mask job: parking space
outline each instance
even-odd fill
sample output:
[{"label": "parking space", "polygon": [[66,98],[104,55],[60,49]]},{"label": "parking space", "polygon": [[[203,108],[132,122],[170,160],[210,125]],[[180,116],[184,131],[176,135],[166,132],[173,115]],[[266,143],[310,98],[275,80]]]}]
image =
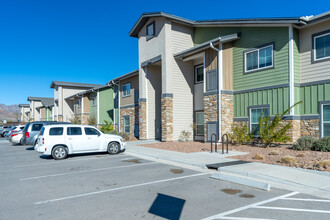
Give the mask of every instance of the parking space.
[{"label": "parking space", "polygon": [[0,219],[142,219],[245,219],[249,218],[258,219],[329,219],[330,213],[330,201],[318,198],[274,188],[269,192],[254,189],[209,178],[209,174],[202,172],[133,157],[126,154],[112,155],[103,153],[97,154],[77,155],[61,161],[56,161],[48,157],[44,157],[32,150],[26,146],[13,146],[7,142],[0,140],[0,199]]}]

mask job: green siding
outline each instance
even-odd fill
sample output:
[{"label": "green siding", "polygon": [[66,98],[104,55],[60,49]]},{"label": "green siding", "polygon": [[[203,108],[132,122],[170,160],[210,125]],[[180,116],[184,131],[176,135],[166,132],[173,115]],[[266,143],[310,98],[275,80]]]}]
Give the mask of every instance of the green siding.
[{"label": "green siding", "polygon": [[318,109],[320,100],[321,101],[330,101],[330,83],[326,84],[323,84],[313,85],[301,87],[295,87],[295,102],[302,101],[304,102],[295,108],[295,114],[300,115],[319,114],[319,110]]},{"label": "green siding", "polygon": [[90,102],[89,100],[90,111],[89,114],[90,112],[90,117],[94,117],[97,121],[97,116],[98,118],[97,113],[98,115],[97,110],[97,100],[94,106],[92,104],[92,99],[94,96],[96,100],[97,96],[97,93],[95,92],[93,92],[89,94],[89,98]]},{"label": "green siding", "polygon": [[298,29],[294,29],[293,31],[294,49],[294,82],[296,83],[300,83],[300,61],[299,44],[299,31]]},{"label": "green siding", "polygon": [[[224,27],[214,28],[210,27],[206,28],[201,28],[197,27],[194,32],[194,42],[196,45],[217,37],[240,32],[241,38],[233,42],[233,73],[234,89],[235,91],[261,87],[289,83],[288,44],[288,27]],[[273,42],[275,43],[274,58],[274,67],[275,68],[247,74],[243,75],[243,51],[254,47]]]},{"label": "green siding", "polygon": [[[107,87],[108,88],[101,89],[99,93],[99,101],[100,105],[99,109],[100,113],[100,119],[99,117],[100,123],[100,124],[104,123],[104,120],[109,121],[113,123],[114,121],[114,117],[118,117],[118,111],[116,101],[117,103],[115,92],[113,88]],[[115,118],[116,124],[118,119],[116,118],[116,120]]]},{"label": "green siding", "polygon": [[254,105],[265,105],[270,104],[270,114],[273,115],[284,112],[289,106],[289,90],[288,86],[283,88],[278,88],[266,90],[250,92],[246,93],[236,94],[234,96],[234,117],[248,117],[248,107]]}]

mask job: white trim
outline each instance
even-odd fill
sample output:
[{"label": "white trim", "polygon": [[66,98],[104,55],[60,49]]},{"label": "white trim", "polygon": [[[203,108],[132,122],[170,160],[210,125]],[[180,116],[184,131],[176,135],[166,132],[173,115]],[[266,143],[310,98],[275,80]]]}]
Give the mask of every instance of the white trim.
[{"label": "white trim", "polygon": [[192,60],[199,58],[201,58],[205,56],[205,52],[202,52],[200,53],[186,57],[187,58],[183,58],[183,62],[189,61]]},{"label": "white trim", "polygon": [[142,71],[145,73],[145,78],[144,76],[145,80],[146,96],[146,139],[148,139],[149,138],[148,133],[149,129],[148,131],[148,67],[144,67],[146,68]]},{"label": "white trim", "polygon": [[314,54],[313,61],[318,61],[326,59],[329,59],[330,57],[330,56],[326,56],[318,59],[316,57],[316,39],[322,37],[327,36],[325,35],[330,35],[330,32],[320,35],[314,36],[313,39],[314,50],[313,52]]},{"label": "white trim", "polygon": [[100,121],[100,117],[99,116],[100,112],[99,105],[99,90],[97,90],[97,125],[99,125]]},{"label": "white trim", "polygon": [[84,124],[83,116],[84,112],[84,97],[82,94],[81,99],[81,124]]},{"label": "white trim", "polygon": [[[194,84],[202,83],[204,80],[204,64],[199,64],[201,65],[196,65],[194,68]],[[203,69],[203,80],[198,82],[196,81],[197,79],[197,69],[199,68],[202,67]]]},{"label": "white trim", "polygon": [[120,132],[120,97],[121,99],[120,93],[121,85],[120,84],[120,80],[118,83],[118,90],[117,88],[118,94],[118,132]]},{"label": "white trim", "polygon": [[221,43],[219,43],[218,60],[218,129],[219,135],[218,140],[220,143],[222,136],[222,131],[221,127],[222,123],[221,122],[222,116],[221,112],[222,108],[221,96],[221,92],[223,87],[223,58],[222,54],[223,50],[223,44]]},{"label": "white trim", "polygon": [[[129,82],[122,85],[122,91],[123,89],[122,93],[122,97],[126,97],[131,96],[131,83]],[[129,90],[128,89],[129,93],[130,94],[124,95],[124,86],[128,85],[129,84],[130,85],[130,89]],[[127,91],[126,89],[125,91]]]},{"label": "white trim", "polygon": [[203,59],[203,93],[207,92],[206,91],[206,76],[205,61],[205,54],[204,52]]},{"label": "white trim", "polygon": [[[321,131],[321,138],[325,137],[324,136],[324,122],[323,117],[324,119],[324,112],[323,114],[324,107],[325,105],[329,105],[330,107],[330,104],[321,104],[321,111],[320,109],[321,117],[321,127],[322,125],[321,129],[322,133]],[[329,123],[327,120],[326,123]]]},{"label": "white trim", "polygon": [[[292,24],[290,24],[288,30],[289,28],[289,103],[290,107],[294,105],[294,55],[293,48],[294,50],[293,37],[293,28]],[[294,108],[291,108],[290,111],[290,115],[294,115]]]},{"label": "white trim", "polygon": [[[244,67],[245,73],[248,73],[264,69],[269,68],[275,67],[274,66],[274,46],[275,45],[271,44],[263,47],[250,50],[244,53],[245,58],[244,61]],[[262,49],[267,48],[270,47],[272,48],[272,65],[263,67],[260,68],[259,65],[259,51]],[[252,53],[257,51],[258,53],[257,52],[258,56],[258,59],[257,57],[258,64],[256,69],[248,70],[247,69],[247,54]]]}]

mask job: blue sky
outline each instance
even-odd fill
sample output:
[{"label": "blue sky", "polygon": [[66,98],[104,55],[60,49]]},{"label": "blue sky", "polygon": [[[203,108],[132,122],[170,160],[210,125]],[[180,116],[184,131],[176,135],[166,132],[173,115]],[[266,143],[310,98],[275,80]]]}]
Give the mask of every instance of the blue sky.
[{"label": "blue sky", "polygon": [[285,17],[315,15],[328,11],[330,5],[328,1],[321,0],[313,2],[304,0],[296,1],[279,0],[275,1],[240,1],[236,0],[228,1],[167,1],[131,1],[123,0],[119,1],[99,0],[0,0],[0,102],[8,105],[13,104],[27,103],[27,96],[53,97],[53,91],[50,86],[52,80],[104,84],[111,79],[136,69],[138,65],[138,46],[136,38],[129,37],[128,33],[143,12],[163,11],[194,20],[238,18],[259,17]]}]

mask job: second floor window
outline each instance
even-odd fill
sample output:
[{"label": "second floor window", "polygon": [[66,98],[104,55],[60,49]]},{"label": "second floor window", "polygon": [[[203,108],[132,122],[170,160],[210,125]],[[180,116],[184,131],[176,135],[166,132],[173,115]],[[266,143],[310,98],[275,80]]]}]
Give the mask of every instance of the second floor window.
[{"label": "second floor window", "polygon": [[273,67],[273,44],[255,49],[247,50],[249,51],[244,52],[244,61],[245,59],[244,66],[244,72],[247,73],[268,68]]},{"label": "second floor window", "polygon": [[150,38],[154,37],[155,35],[155,22],[151,22],[153,23],[148,24],[146,28],[146,33],[147,39]]},{"label": "second floor window", "polygon": [[127,83],[123,85],[122,88],[122,97],[126,97],[131,95],[131,84],[129,83]]},{"label": "second floor window", "polygon": [[77,102],[78,108],[82,107],[81,106],[81,99],[78,99]]},{"label": "second floor window", "polygon": [[313,41],[314,46],[313,44],[314,49],[313,54],[314,52],[314,61],[324,60],[325,59],[330,58],[330,32],[327,33],[321,34],[314,36]]},{"label": "second floor window", "polygon": [[203,70],[204,72],[203,67],[203,65],[198,65],[200,66],[196,66],[195,69],[195,82],[196,84],[202,82],[203,82]]}]

